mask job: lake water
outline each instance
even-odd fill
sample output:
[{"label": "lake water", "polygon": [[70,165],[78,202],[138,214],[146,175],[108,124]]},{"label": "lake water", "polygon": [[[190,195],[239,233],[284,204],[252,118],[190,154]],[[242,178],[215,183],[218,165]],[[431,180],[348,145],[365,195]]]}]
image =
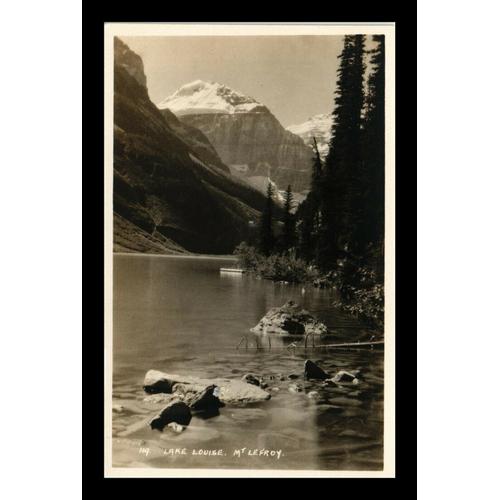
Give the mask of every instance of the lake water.
[{"label": "lake water", "polygon": [[[354,321],[331,307],[334,292],[296,285],[277,284],[245,275],[220,274],[219,267],[236,267],[232,259],[114,255],[113,376],[113,467],[298,469],[331,470],[380,470],[383,466],[383,351],[363,349],[353,350],[276,348],[294,343],[303,343],[302,339],[272,337],[271,349],[254,349],[254,336],[250,336],[249,349],[235,347],[270,308],[294,300],[327,324],[332,335],[315,343],[356,341],[368,335]],[[176,434],[168,430],[161,432],[149,428],[146,423],[162,406],[144,402],[143,379],[149,369],[207,378],[219,377],[240,379],[246,372],[264,376],[271,396],[269,401],[244,407],[223,407],[218,416],[205,419],[194,417],[184,432]],[[341,369],[360,370],[360,383],[325,386],[319,381],[305,381],[302,376],[305,359],[311,359],[332,374]],[[298,384],[304,391],[295,393],[288,390],[291,384]],[[300,377],[292,380],[289,375]]]}]

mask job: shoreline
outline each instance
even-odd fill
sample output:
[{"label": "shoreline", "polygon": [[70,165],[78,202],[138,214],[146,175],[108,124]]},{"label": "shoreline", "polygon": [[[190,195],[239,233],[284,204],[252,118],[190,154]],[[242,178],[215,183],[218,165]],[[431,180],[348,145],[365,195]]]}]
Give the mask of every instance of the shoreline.
[{"label": "shoreline", "polygon": [[217,255],[195,254],[153,254],[134,252],[113,252],[113,256],[124,256],[147,257],[175,258],[197,259],[202,258],[206,259],[221,260],[237,260],[237,256],[229,255],[226,256],[222,255]]}]

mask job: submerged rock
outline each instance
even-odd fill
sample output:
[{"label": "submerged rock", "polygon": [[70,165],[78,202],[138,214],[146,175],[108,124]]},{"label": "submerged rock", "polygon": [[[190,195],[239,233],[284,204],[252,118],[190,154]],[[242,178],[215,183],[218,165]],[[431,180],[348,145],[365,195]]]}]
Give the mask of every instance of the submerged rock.
[{"label": "submerged rock", "polygon": [[144,391],[149,394],[168,393],[172,393],[173,384],[168,380],[163,378],[159,378],[150,384],[145,384],[143,387]]},{"label": "submerged rock", "polygon": [[244,375],[241,380],[249,384],[260,386],[261,384],[261,380],[257,377],[254,375],[250,373]]},{"label": "submerged rock", "polygon": [[337,387],[337,384],[332,380],[334,379],[329,378],[327,379],[326,379],[322,382],[322,386],[332,386]]},{"label": "submerged rock", "polygon": [[173,432],[179,434],[185,429],[185,427],[175,422],[171,422],[166,426]]},{"label": "submerged rock", "polygon": [[269,400],[271,396],[268,392],[257,386],[238,380],[234,380],[222,378],[208,379],[164,373],[156,370],[151,370],[146,373],[144,383],[145,391],[147,387],[154,386],[158,380],[166,380],[172,385],[172,389],[174,393],[184,394],[188,398],[190,393],[201,393],[211,386],[215,386],[219,389],[218,398],[221,402],[228,404],[244,404],[264,401]]},{"label": "submerged rock", "polygon": [[186,426],[190,423],[192,417],[190,409],[186,403],[179,401],[173,401],[166,406],[159,414],[152,418],[149,423],[152,429],[156,429],[163,431],[164,427],[172,422],[175,423]]},{"label": "submerged rock", "polygon": [[332,378],[331,380],[336,383],[341,382],[350,382],[357,383],[359,382],[355,374],[342,370],[335,374]]},{"label": "submerged rock", "polygon": [[147,396],[143,398],[143,402],[151,404],[164,404],[169,403],[175,400],[183,400],[183,395],[179,394],[171,394],[159,393],[157,394],[152,394]]},{"label": "submerged rock", "polygon": [[307,379],[312,379],[325,380],[330,378],[330,375],[321,368],[311,360],[306,360],[304,367],[304,377]]},{"label": "submerged rock", "polygon": [[187,432],[177,432],[173,429],[169,429],[169,432],[164,432],[160,437],[161,441],[165,441],[170,444],[162,448],[171,448],[171,445],[179,445],[180,450],[185,446],[192,447],[193,450],[203,448],[202,443],[207,443],[211,441],[215,441],[220,440],[221,436],[220,432],[213,428],[208,427],[204,425],[195,425],[194,423],[188,427]]},{"label": "submerged rock", "polygon": [[289,391],[295,393],[302,392],[302,387],[297,384],[291,384],[288,389]]},{"label": "submerged rock", "polygon": [[[241,380],[249,384],[255,385],[264,389],[268,387],[268,384],[265,382],[263,377],[258,377],[253,374],[249,373],[245,375],[244,375]],[[270,380],[271,380],[275,377],[271,376],[270,376]]]},{"label": "submerged rock", "polygon": [[280,307],[270,309],[267,314],[263,317],[255,327],[249,330],[254,333],[269,333],[285,335],[327,334],[327,330],[326,326],[315,318],[307,311],[303,309],[299,309],[299,307],[294,301],[290,301]]}]

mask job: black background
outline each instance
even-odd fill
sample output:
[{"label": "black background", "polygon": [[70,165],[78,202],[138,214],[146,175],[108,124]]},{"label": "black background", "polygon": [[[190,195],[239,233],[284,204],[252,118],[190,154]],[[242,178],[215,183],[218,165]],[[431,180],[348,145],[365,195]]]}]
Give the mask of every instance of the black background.
[{"label": "black background", "polygon": [[[248,493],[234,485],[217,485],[201,480],[166,479],[104,478],[104,165],[104,22],[396,22],[396,344],[396,479],[321,478],[325,492],[306,490],[309,495],[329,495],[352,498],[364,493],[368,495],[402,493],[407,498],[416,494],[416,317],[415,310],[416,274],[414,270],[416,242],[415,230],[416,184],[416,3],[401,3],[399,7],[386,8],[377,2],[294,4],[275,5],[273,13],[270,2],[259,11],[257,3],[206,3],[204,9],[194,2],[182,3],[162,2],[158,4],[114,2],[95,4],[86,3],[83,10],[83,237],[84,244],[83,273],[83,487],[84,499],[94,494],[119,496],[123,493],[141,498],[155,495],[172,496],[172,485],[183,495],[194,495],[193,486],[199,486],[201,495],[217,496],[227,491],[232,496]],[[271,495],[266,484],[266,490],[249,490],[250,495],[267,493]],[[248,15],[238,15],[238,7]],[[279,488],[288,486],[280,479]]]}]

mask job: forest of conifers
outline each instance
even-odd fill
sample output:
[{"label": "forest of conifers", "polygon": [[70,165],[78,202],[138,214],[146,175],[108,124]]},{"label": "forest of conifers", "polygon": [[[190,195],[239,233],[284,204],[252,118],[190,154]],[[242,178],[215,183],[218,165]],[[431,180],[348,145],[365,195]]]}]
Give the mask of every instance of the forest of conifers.
[{"label": "forest of conifers", "polygon": [[334,99],[332,133],[327,156],[323,161],[316,147],[314,153],[310,190],[306,198],[293,214],[292,185],[286,192],[284,210],[279,212],[274,205],[272,188],[269,184],[267,203],[261,217],[258,237],[239,246],[236,251],[243,265],[270,279],[300,282],[312,281],[319,286],[333,286],[338,289],[341,306],[377,328],[383,326],[384,284],[385,119],[385,56],[384,35],[373,35],[374,49],[366,50],[366,35],[346,35],[341,55]]}]

